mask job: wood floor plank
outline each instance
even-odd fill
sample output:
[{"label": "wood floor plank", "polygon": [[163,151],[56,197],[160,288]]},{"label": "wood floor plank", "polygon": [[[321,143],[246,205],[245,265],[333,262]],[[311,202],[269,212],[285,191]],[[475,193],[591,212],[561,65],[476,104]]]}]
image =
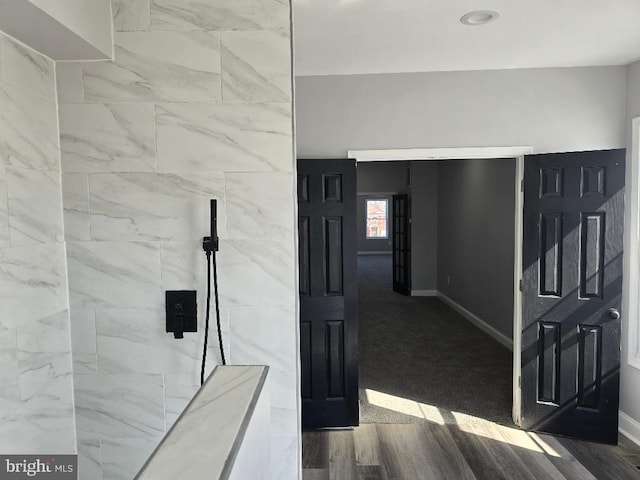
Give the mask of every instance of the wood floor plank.
[{"label": "wood floor plank", "polygon": [[[565,480],[640,480],[640,473],[631,462],[640,458],[640,447],[627,441],[618,447],[595,444],[528,432],[488,423],[463,425],[411,424],[396,425],[390,424],[367,425],[361,430],[303,432],[303,480],[498,480]],[[358,465],[377,461],[379,465]]]},{"label": "wood floor plank", "polygon": [[361,466],[377,466],[381,465],[380,456],[380,449],[377,430],[375,424],[363,424],[353,430],[353,434],[356,465]]},{"label": "wood floor plank", "polygon": [[432,459],[438,465],[441,478],[463,480],[476,480],[476,477],[447,429],[444,429],[441,425],[425,424],[423,430],[429,447],[433,452]]},{"label": "wood floor plank", "polygon": [[480,437],[471,432],[463,431],[456,425],[446,425],[444,426],[452,437],[456,445],[463,455],[470,468],[478,479],[496,479],[509,480],[500,469],[499,465],[491,457]]},{"label": "wood floor plank", "polygon": [[496,464],[502,475],[511,480],[538,480],[529,470],[510,444],[502,440],[494,425],[488,424],[471,424],[466,427],[468,432],[476,434],[485,450],[489,456]]},{"label": "wood floor plank", "polygon": [[614,451],[616,447],[585,442],[567,439],[560,439],[560,441],[575,458],[579,462],[589,470],[599,480],[636,480],[640,479],[640,472]]},{"label": "wood floor plank", "polygon": [[302,443],[303,447],[302,458],[302,469],[327,469],[329,464],[328,441],[328,436],[326,431],[304,431],[302,434]]},{"label": "wood floor plank", "polygon": [[328,432],[329,465],[329,480],[352,480],[357,477],[353,436],[353,430],[340,430],[338,431],[332,431]]},{"label": "wood floor plank", "polygon": [[528,435],[544,450],[548,452],[548,458],[561,473],[569,480],[597,480],[595,476],[580,463],[572,455],[560,442],[558,438],[552,436],[529,432]]},{"label": "wood floor plank", "polygon": [[402,425],[390,424],[377,424],[378,435],[380,446],[381,458],[389,480],[427,480],[438,479],[438,472],[434,465],[429,462],[425,452],[427,447],[421,425],[417,424],[406,424]]},{"label": "wood floor plank", "polygon": [[366,465],[364,466],[357,466],[357,480],[387,480],[387,477],[383,467],[378,465],[373,466],[371,465]]},{"label": "wood floor plank", "polygon": [[303,480],[329,480],[329,469],[303,469]]},{"label": "wood floor plank", "polygon": [[529,436],[527,432],[520,429],[501,426],[494,426],[496,434],[506,442],[511,445],[527,468],[535,478],[554,480],[566,480],[566,478],[554,465],[548,457],[546,452]]}]

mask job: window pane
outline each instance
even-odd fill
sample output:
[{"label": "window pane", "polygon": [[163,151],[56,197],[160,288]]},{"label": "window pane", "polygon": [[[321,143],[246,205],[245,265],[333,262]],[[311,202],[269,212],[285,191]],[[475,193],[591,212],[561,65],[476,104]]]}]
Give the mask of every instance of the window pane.
[{"label": "window pane", "polygon": [[388,202],[384,199],[379,200],[366,200],[366,238],[387,238],[387,206]]}]

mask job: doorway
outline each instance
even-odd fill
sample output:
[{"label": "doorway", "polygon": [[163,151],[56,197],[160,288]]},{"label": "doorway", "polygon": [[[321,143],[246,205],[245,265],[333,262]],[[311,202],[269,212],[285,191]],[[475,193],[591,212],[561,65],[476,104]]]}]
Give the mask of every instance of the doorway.
[{"label": "doorway", "polygon": [[[393,292],[396,266],[389,255],[361,251],[358,259],[360,347],[360,385],[361,423],[468,423],[486,420],[511,425],[512,353],[506,346],[512,346],[515,207],[514,189],[517,163],[514,158],[497,160],[462,160],[359,163],[358,168],[358,183],[370,189],[373,184],[385,191],[409,196],[411,204],[411,287],[407,297]],[[408,171],[406,184],[393,185],[393,167],[399,172]],[[367,191],[368,195],[375,196],[377,192]]]}]

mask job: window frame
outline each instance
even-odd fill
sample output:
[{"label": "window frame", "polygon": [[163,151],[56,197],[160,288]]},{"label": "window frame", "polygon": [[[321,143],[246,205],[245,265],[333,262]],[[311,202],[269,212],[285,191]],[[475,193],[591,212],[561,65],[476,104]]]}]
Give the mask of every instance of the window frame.
[{"label": "window frame", "polygon": [[[380,197],[365,198],[365,236],[366,240],[389,240],[389,199]],[[386,236],[369,236],[369,215],[368,208],[369,202],[385,202],[385,230]]]},{"label": "window frame", "polygon": [[628,196],[625,200],[626,207],[625,236],[625,264],[623,268],[623,315],[627,316],[628,332],[627,337],[628,345],[627,364],[640,370],[640,297],[639,293],[640,277],[640,172],[639,164],[640,158],[640,117],[632,118],[632,147],[631,154],[627,156],[626,168],[627,172],[625,188]]}]

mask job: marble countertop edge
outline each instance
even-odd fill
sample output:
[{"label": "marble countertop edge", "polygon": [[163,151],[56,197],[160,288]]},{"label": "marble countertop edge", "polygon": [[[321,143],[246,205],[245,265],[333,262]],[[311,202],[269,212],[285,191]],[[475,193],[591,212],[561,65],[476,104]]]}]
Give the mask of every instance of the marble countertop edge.
[{"label": "marble countertop edge", "polygon": [[[182,463],[188,471],[193,471],[195,463],[199,458],[213,479],[225,480],[229,478],[249,424],[268,375],[269,366],[235,366],[217,366],[194,396],[135,477],[134,480],[161,479],[158,475],[158,469],[161,465],[179,468]],[[174,438],[176,434],[190,436],[192,442],[199,433],[192,430],[179,432],[189,423],[196,421],[202,409],[210,410],[217,419],[228,417],[229,404],[225,412],[225,402],[228,402],[229,393],[242,384],[251,385],[250,394],[240,402],[233,403],[237,413],[240,408],[244,411],[238,420],[234,420],[226,435],[224,444],[228,447],[209,451],[206,455],[196,454],[191,458],[186,459],[180,448],[186,442],[181,438]],[[173,479],[176,473],[167,469],[159,469],[163,473],[162,478]],[[233,382],[243,375],[250,375],[238,384]],[[211,470],[212,461],[219,467],[217,473]],[[222,422],[211,422],[215,425]],[[235,376],[230,374],[236,370]],[[208,394],[213,398],[207,399]],[[177,461],[184,458],[183,462]]]}]

